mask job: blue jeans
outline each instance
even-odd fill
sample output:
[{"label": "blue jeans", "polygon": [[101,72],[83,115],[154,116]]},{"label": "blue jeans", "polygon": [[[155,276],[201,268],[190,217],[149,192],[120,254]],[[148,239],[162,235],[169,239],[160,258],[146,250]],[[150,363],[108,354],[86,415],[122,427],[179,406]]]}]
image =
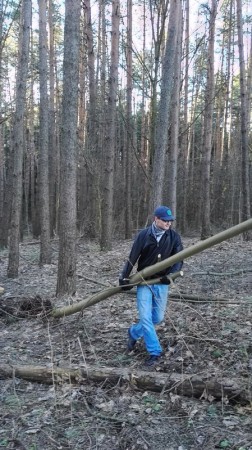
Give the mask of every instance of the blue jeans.
[{"label": "blue jeans", "polygon": [[169,287],[168,285],[156,284],[158,285],[142,286],[137,286],[137,305],[139,317],[139,322],[131,326],[129,331],[133,339],[137,340],[143,337],[147,351],[152,355],[160,355],[162,348],[159,342],[157,334],[155,329],[155,325],[160,323],[164,317],[168,299]]}]

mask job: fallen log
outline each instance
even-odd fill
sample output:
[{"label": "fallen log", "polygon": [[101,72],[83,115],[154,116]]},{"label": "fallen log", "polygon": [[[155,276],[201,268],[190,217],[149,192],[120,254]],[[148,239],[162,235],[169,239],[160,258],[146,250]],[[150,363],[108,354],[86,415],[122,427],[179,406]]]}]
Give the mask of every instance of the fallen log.
[{"label": "fallen log", "polygon": [[[191,302],[189,301],[201,303],[202,302],[211,303],[216,303],[220,302],[229,303],[229,299],[225,298],[219,298],[221,297],[216,298],[212,297],[205,297],[195,294],[194,295],[181,292],[169,292],[169,300],[175,300],[183,302],[186,301]],[[128,290],[127,294],[130,295],[136,295],[136,293]]]},{"label": "fallen log", "polygon": [[251,398],[250,383],[249,379],[242,383],[241,380],[231,380],[231,378],[203,376],[189,374],[150,372],[126,368],[96,367],[77,368],[75,369],[55,367],[51,368],[40,366],[24,366],[5,364],[0,364],[0,379],[17,377],[30,381],[48,384],[67,382],[82,384],[89,380],[96,382],[102,382],[106,381],[113,384],[120,382],[127,382],[140,389],[165,393],[174,392],[180,395],[190,397],[221,400],[226,398],[231,402],[236,402],[242,404],[247,404],[251,402]]},{"label": "fallen log", "polygon": [[221,298],[205,297],[197,295],[186,294],[182,293],[170,293],[169,296],[170,299],[175,299],[179,301],[190,301],[197,302],[197,300],[200,304],[202,302],[211,303],[211,302],[214,303],[223,302],[228,303],[229,300],[226,298]]},{"label": "fallen log", "polygon": [[[202,251],[240,234],[252,229],[252,219],[243,222],[198,243],[164,260],[146,268],[130,277],[130,281],[132,285],[136,285],[146,280],[157,273],[162,271],[178,262],[188,258]],[[73,314],[82,310],[103,300],[124,291],[121,286],[117,286],[108,288],[82,301],[65,307],[54,309],[51,313],[52,317],[58,318]]]},{"label": "fallen log", "polygon": [[248,268],[248,269],[232,270],[234,271],[226,272],[214,272],[210,271],[198,272],[191,273],[191,276],[214,276],[214,277],[218,276],[222,277],[229,276],[241,275],[245,274],[250,273],[252,272],[252,268]]}]

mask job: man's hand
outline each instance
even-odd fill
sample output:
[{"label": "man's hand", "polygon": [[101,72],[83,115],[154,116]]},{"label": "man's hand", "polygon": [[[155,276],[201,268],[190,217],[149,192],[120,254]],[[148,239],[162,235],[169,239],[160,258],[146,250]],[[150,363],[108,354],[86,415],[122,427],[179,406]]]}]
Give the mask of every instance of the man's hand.
[{"label": "man's hand", "polygon": [[130,279],[128,278],[119,278],[119,284],[122,288],[123,290],[128,291],[126,290],[131,290],[133,287],[133,285],[130,285]]},{"label": "man's hand", "polygon": [[171,279],[169,276],[170,275],[166,275],[160,278],[161,285],[162,284],[170,285],[172,280]]}]

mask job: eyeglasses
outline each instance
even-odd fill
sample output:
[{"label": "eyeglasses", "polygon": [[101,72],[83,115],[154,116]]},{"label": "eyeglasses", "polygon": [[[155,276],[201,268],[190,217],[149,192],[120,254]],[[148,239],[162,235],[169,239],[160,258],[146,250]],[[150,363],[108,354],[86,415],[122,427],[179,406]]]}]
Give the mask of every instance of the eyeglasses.
[{"label": "eyeglasses", "polygon": [[173,222],[171,220],[167,220],[159,218],[159,220],[160,220],[166,223],[171,222]]}]

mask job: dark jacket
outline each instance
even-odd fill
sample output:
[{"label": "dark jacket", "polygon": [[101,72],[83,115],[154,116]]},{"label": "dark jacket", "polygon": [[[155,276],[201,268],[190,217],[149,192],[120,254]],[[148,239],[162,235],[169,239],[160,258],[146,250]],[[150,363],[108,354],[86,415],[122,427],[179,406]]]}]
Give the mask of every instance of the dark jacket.
[{"label": "dark jacket", "polygon": [[[181,239],[178,233],[171,229],[167,229],[158,243],[152,232],[152,226],[148,227],[148,228],[141,230],[135,239],[128,259],[123,268],[120,278],[128,278],[134,265],[138,261],[137,271],[141,271],[145,268],[163,260],[183,250]],[[184,262],[178,262],[172,266],[154,275],[152,278],[166,275],[180,270]]]}]

